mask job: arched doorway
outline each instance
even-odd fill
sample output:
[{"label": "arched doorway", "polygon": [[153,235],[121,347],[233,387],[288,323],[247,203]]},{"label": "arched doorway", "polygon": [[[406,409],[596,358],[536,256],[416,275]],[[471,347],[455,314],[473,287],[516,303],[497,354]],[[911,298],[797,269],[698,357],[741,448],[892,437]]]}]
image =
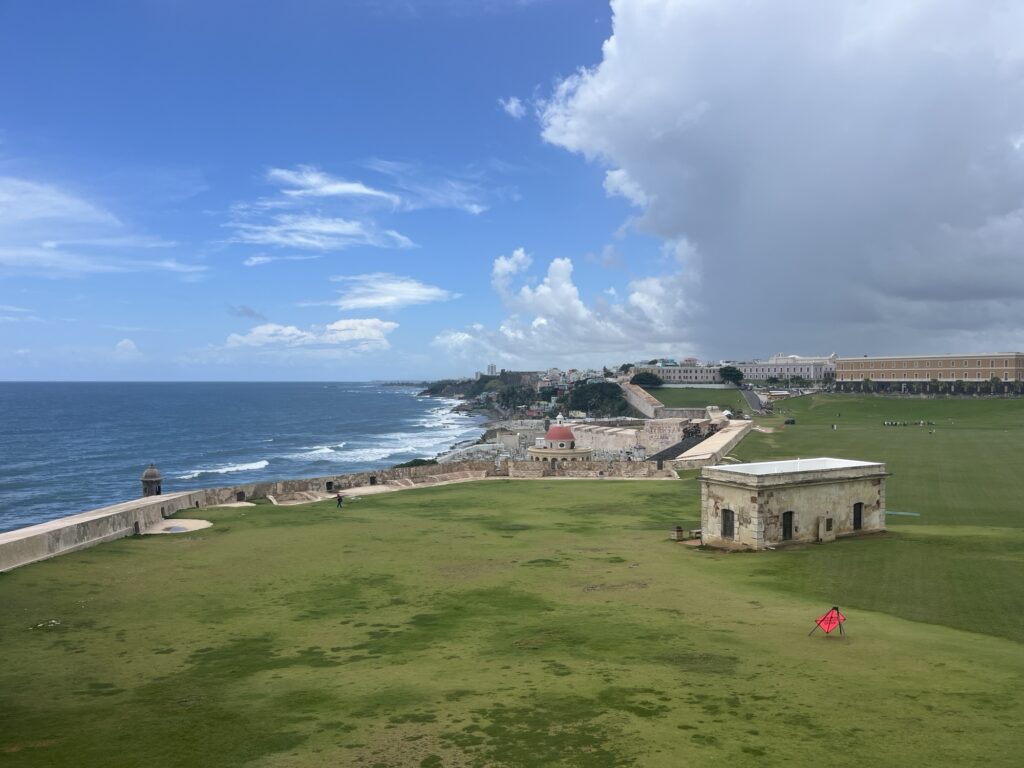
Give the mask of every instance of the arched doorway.
[{"label": "arched doorway", "polygon": [[791,511],[785,511],[782,517],[782,539],[786,541],[793,539],[793,517],[794,513]]}]

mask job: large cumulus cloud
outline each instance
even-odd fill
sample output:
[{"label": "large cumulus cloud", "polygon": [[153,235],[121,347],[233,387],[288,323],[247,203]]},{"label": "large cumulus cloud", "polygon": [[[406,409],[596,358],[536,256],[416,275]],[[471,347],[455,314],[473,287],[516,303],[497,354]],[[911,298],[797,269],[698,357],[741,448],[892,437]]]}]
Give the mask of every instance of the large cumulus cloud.
[{"label": "large cumulus cloud", "polygon": [[[690,241],[699,253],[700,293],[680,300],[706,307],[691,331],[707,355],[752,354],[784,348],[809,352],[952,351],[953,343],[981,349],[1024,347],[1024,335],[1018,322],[1024,302],[1024,5],[988,0],[613,0],[614,31],[603,47],[602,62],[562,80],[541,110],[544,139],[606,167],[605,189],[643,210],[635,225],[668,241]],[[680,290],[699,291],[694,279]]]}]

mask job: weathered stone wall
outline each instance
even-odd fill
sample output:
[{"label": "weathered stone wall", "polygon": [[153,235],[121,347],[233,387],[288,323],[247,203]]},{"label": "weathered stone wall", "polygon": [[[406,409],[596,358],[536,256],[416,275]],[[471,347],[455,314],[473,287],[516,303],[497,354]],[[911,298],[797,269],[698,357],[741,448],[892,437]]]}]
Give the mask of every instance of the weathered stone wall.
[{"label": "weathered stone wall", "polygon": [[310,492],[330,493],[351,488],[372,485],[388,485],[400,480],[410,480],[414,482],[418,479],[468,472],[484,472],[488,475],[501,475],[501,470],[496,467],[493,461],[467,461],[433,465],[390,469],[352,474],[247,484],[196,491],[205,495],[204,507],[241,500],[249,500],[255,498],[278,497]]},{"label": "weathered stone wall", "polygon": [[160,524],[166,516],[185,509],[206,505],[204,492],[182,492],[148,497],[106,507],[0,534],[0,572],[58,555],[142,532]]},{"label": "weathered stone wall", "polygon": [[247,484],[169,493],[125,502],[37,525],[0,534],[0,572],[75,550],[139,533],[162,524],[164,518],[180,511],[266,497],[285,497],[305,493],[329,494],[339,490],[372,485],[401,485],[430,484],[452,478],[467,479],[474,477],[672,477],[673,473],[645,462],[575,462],[551,465],[527,461],[519,462],[468,461],[447,464],[391,469],[353,474]]},{"label": "weathered stone wall", "polygon": [[675,478],[675,473],[667,469],[658,470],[655,464],[648,462],[611,461],[547,463],[539,462],[509,462],[508,477],[519,478],[562,477],[573,478],[638,478]]},{"label": "weathered stone wall", "polygon": [[658,419],[703,419],[708,417],[708,408],[673,408],[662,406],[658,412]]},{"label": "weathered stone wall", "polygon": [[661,412],[665,406],[659,401],[647,392],[641,386],[624,382],[620,384],[626,401],[631,406],[648,418],[655,419],[661,417]]},{"label": "weathered stone wall", "polygon": [[[447,464],[391,469],[355,474],[248,484],[225,487],[176,492],[133,500],[32,526],[0,534],[0,572],[68,552],[142,532],[161,523],[163,518],[185,509],[204,507],[271,496],[284,497],[300,493],[324,493],[370,485],[387,485],[406,480],[409,484],[432,481],[441,481],[450,476],[505,476],[508,471],[506,462],[496,467],[494,461],[469,461]],[[330,481],[333,490],[326,490]]]},{"label": "weathered stone wall", "polygon": [[600,451],[615,452],[626,450],[631,450],[642,444],[640,440],[640,430],[634,428],[616,427],[586,424],[570,424],[578,447]]},{"label": "weathered stone wall", "polygon": [[[759,549],[784,543],[813,542],[819,540],[819,518],[833,517],[833,534],[840,537],[857,533],[885,530],[885,473],[882,465],[880,469],[856,470],[825,470],[818,472],[789,473],[785,476],[751,477],[741,482],[735,482],[736,474],[706,469],[701,479],[701,525],[703,542],[710,545]],[[722,538],[723,510],[732,510],[735,517],[735,536],[731,540]],[[793,511],[792,539],[783,542],[783,514],[788,511]],[[853,505],[859,502],[863,505],[861,530],[855,531],[853,525]]]},{"label": "weathered stone wall", "polygon": [[664,418],[666,419],[649,420],[645,422],[643,430],[639,438],[640,444],[644,446],[649,456],[682,441],[685,437],[684,430],[691,423],[689,418]]}]

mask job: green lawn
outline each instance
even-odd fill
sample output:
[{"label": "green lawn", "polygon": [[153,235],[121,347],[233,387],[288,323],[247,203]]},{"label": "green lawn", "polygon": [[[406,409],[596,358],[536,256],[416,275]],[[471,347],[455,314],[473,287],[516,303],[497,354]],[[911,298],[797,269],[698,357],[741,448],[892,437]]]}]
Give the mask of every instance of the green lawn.
[{"label": "green lawn", "polygon": [[710,405],[715,405],[722,409],[746,412],[750,410],[739,390],[733,389],[718,389],[659,387],[644,389],[666,406],[676,408],[701,408]]},{"label": "green lawn", "polygon": [[[889,506],[921,517],[892,516],[889,534],[753,555],[702,552],[666,540],[670,525],[696,526],[700,493],[693,477],[678,481],[490,481],[366,497],[337,512],[332,503],[201,511],[215,526],[192,534],[121,540],[0,575],[0,766],[473,766],[1018,765],[1022,736],[1024,526],[1017,509],[1024,409],[1021,402],[923,402],[819,396],[783,404],[789,413],[758,421],[776,427],[790,414],[797,425],[744,440],[736,454],[748,458],[831,454],[890,462]],[[848,641],[808,634],[814,618],[836,602],[847,612]],[[883,418],[947,420],[935,431],[879,425]]]}]

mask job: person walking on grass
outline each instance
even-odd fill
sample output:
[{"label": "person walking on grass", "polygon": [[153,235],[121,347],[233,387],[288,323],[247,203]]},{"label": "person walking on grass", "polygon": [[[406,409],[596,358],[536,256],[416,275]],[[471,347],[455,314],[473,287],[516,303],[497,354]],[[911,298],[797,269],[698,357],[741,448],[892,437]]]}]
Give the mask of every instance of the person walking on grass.
[{"label": "person walking on grass", "polygon": [[343,508],[343,504],[344,498],[339,490],[336,495],[336,508]]}]

